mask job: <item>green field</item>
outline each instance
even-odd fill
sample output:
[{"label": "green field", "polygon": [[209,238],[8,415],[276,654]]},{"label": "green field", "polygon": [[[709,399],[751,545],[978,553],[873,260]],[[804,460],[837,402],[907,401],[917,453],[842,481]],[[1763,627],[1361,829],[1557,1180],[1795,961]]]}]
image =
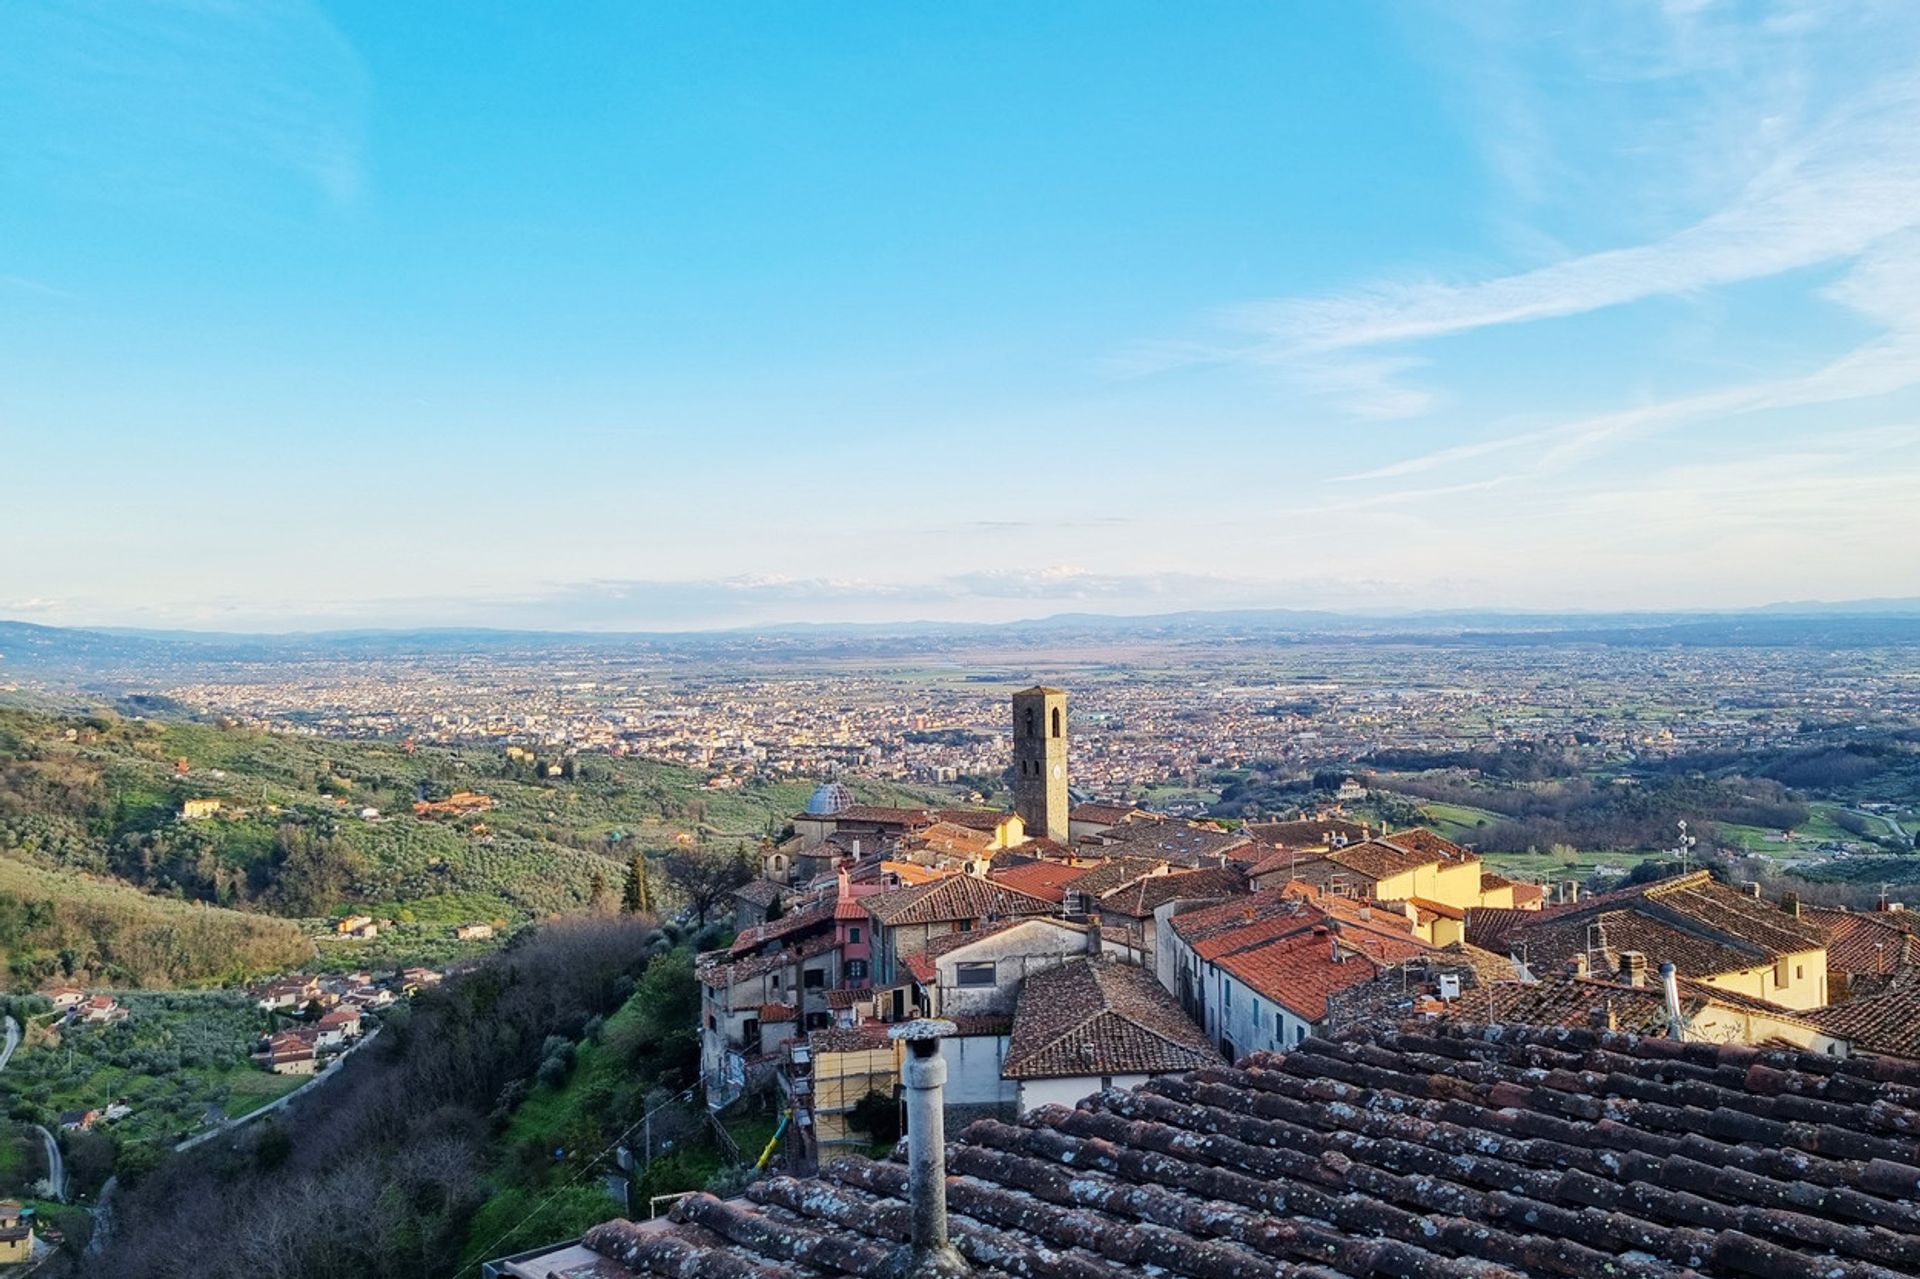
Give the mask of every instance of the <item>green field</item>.
[{"label": "green field", "polygon": [[117,997],[131,1015],[115,1024],[51,1027],[45,1015],[29,1023],[29,1033],[0,1080],[12,1113],[54,1127],[63,1110],[102,1109],[115,1102],[130,1106],[133,1112],[105,1129],[120,1143],[170,1144],[203,1126],[210,1106],[231,1117],[246,1113],[296,1088],[303,1079],[269,1074],[248,1059],[259,1035],[274,1019],[256,1009],[244,994],[219,992],[120,992]]}]

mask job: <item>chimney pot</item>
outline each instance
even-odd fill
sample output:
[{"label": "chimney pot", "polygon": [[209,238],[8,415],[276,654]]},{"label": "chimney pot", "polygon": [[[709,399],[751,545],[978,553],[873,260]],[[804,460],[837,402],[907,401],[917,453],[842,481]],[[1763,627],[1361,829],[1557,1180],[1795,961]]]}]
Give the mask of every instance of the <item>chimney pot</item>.
[{"label": "chimney pot", "polygon": [[969,1266],[949,1242],[946,1186],[943,1092],[948,1070],[940,1051],[940,1039],[957,1032],[954,1022],[920,1018],[891,1028],[888,1036],[905,1043],[901,1075],[906,1096],[911,1244],[897,1258],[892,1271],[903,1276],[955,1277],[970,1274]]},{"label": "chimney pot", "polygon": [[1568,973],[1572,976],[1578,978],[1584,978],[1588,976],[1589,970],[1589,963],[1587,955],[1582,954],[1571,957],[1567,962]]},{"label": "chimney pot", "polygon": [[1647,963],[1646,957],[1643,953],[1635,951],[1623,951],[1618,954],[1618,973],[1622,984],[1632,987],[1642,987],[1645,983]]},{"label": "chimney pot", "polygon": [[1677,971],[1673,962],[1662,962],[1659,971],[1662,981],[1668,1024],[1668,1038],[1678,1041],[1683,1040],[1685,1027],[1680,1004],[1677,982]]},{"label": "chimney pot", "polygon": [[1799,895],[1794,892],[1787,892],[1781,897],[1780,910],[1792,916],[1797,917],[1801,916],[1801,905]]}]

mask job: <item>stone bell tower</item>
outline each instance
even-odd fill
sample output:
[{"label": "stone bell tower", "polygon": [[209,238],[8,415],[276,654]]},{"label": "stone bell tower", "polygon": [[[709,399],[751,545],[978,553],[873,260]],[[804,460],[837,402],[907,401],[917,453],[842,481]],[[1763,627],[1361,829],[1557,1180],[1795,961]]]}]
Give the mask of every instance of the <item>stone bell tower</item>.
[{"label": "stone bell tower", "polygon": [[1029,837],[1044,837],[1062,844],[1069,842],[1069,811],[1066,722],[1066,693],[1060,689],[1036,686],[1015,694],[1012,699],[1015,812],[1021,817]]}]

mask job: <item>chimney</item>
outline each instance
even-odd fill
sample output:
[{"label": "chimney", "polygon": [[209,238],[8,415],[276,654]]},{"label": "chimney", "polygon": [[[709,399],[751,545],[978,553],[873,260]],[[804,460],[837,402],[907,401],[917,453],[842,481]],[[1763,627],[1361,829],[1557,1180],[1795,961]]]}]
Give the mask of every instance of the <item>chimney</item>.
[{"label": "chimney", "polygon": [[1569,975],[1576,978],[1586,978],[1589,974],[1589,962],[1587,954],[1579,954],[1568,958],[1567,967]]},{"label": "chimney", "polygon": [[1096,914],[1089,918],[1087,929],[1087,939],[1086,952],[1089,957],[1097,957],[1102,954],[1103,946],[1102,923]]},{"label": "chimney", "polygon": [[1668,1038],[1677,1041],[1684,1040],[1685,1025],[1681,1010],[1677,980],[1677,971],[1673,962],[1662,962],[1659,968],[1664,994],[1668,1025]]},{"label": "chimney", "polygon": [[1593,1007],[1589,1013],[1589,1023],[1595,1029],[1605,1031],[1612,1031],[1617,1029],[1617,1018],[1610,1003]]},{"label": "chimney", "polygon": [[1780,903],[1780,909],[1784,912],[1797,918],[1801,915],[1801,909],[1800,898],[1796,892],[1788,892],[1783,894]]},{"label": "chimney", "polygon": [[1633,951],[1623,951],[1618,954],[1618,974],[1622,984],[1631,987],[1643,987],[1645,983],[1647,961],[1644,953]]},{"label": "chimney", "polygon": [[1747,881],[1744,885],[1747,895],[1755,899],[1759,899],[1762,894],[1762,885],[1757,881]]},{"label": "chimney", "polygon": [[1576,880],[1569,880],[1566,884],[1566,902],[1577,904],[1580,898],[1580,883]]},{"label": "chimney", "polygon": [[939,1279],[969,1275],[969,1266],[949,1242],[947,1215],[943,1093],[948,1070],[940,1051],[940,1039],[958,1031],[951,1021],[922,1018],[893,1027],[888,1035],[906,1044],[901,1076],[906,1097],[911,1243],[892,1269],[898,1275]]}]

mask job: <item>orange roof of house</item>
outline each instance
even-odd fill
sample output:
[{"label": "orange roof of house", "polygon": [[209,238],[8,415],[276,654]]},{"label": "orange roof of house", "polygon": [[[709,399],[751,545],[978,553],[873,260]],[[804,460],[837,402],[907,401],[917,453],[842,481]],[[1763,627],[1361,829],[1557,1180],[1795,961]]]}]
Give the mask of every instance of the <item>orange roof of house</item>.
[{"label": "orange roof of house", "polygon": [[988,878],[1013,889],[1055,902],[1063,902],[1065,893],[1063,885],[1086,872],[1086,868],[1050,862],[1038,861],[991,871]]},{"label": "orange roof of house", "polygon": [[1335,961],[1328,936],[1309,933],[1219,958],[1217,964],[1264,998],[1274,1001],[1308,1022],[1325,1020],[1330,996],[1373,978],[1379,970],[1371,958],[1351,955]]}]

